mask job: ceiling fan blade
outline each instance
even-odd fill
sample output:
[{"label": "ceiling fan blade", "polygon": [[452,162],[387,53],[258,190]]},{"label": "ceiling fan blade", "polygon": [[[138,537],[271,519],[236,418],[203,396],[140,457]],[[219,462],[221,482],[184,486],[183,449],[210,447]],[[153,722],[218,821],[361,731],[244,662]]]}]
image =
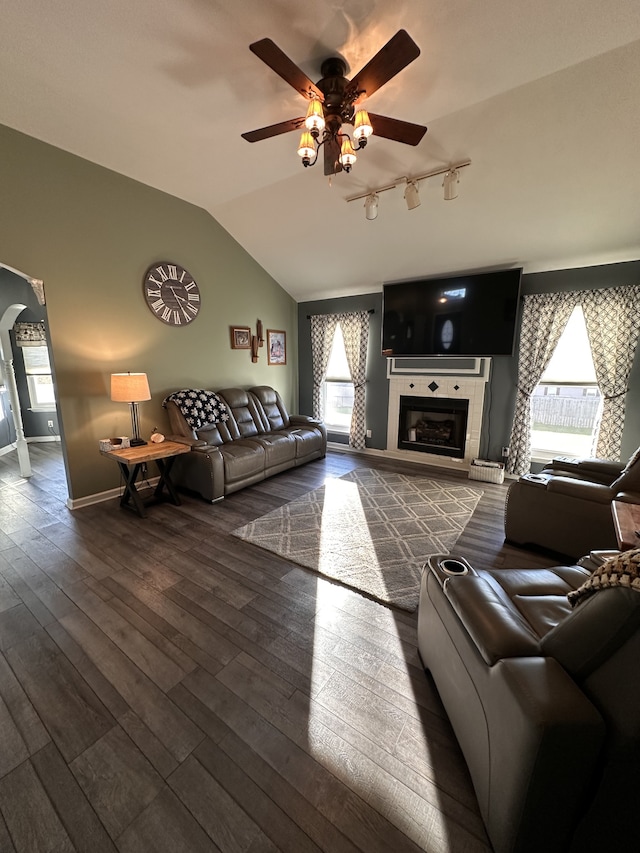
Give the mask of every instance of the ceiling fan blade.
[{"label": "ceiling fan blade", "polygon": [[427,132],[427,127],[392,118],[371,113],[369,115],[374,134],[395,141],[414,146],[417,146]]},{"label": "ceiling fan blade", "polygon": [[256,142],[292,131],[297,130],[304,125],[305,117],[301,117],[292,119],[241,134],[242,137],[249,142]]},{"label": "ceiling fan blade", "polygon": [[420,55],[420,49],[405,30],[399,30],[387,43],[361,70],[351,81],[348,87],[349,96],[354,97],[356,103],[370,96]]},{"label": "ceiling fan blade", "polygon": [[337,138],[334,136],[327,139],[323,145],[324,151],[324,175],[329,176],[338,173],[343,170],[339,160],[341,149],[340,144]]},{"label": "ceiling fan blade", "polygon": [[315,97],[324,102],[324,96],[320,89],[297,67],[271,39],[266,38],[253,43],[249,46],[251,51],[273,70],[277,74],[307,99]]}]

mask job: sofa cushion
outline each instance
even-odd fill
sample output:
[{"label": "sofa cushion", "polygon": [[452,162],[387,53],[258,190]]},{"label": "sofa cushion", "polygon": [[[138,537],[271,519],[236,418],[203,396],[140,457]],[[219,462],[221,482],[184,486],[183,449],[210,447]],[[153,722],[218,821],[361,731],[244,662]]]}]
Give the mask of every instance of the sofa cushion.
[{"label": "sofa cushion", "polygon": [[246,390],[230,388],[218,392],[227,405],[230,417],[227,423],[232,440],[256,436],[265,431],[255,400]]},{"label": "sofa cushion", "polygon": [[635,491],[640,490],[640,446],[632,455],[617,479],[611,484],[611,488],[615,490],[616,493],[622,491]]},{"label": "sofa cushion", "polygon": [[506,602],[481,578],[474,575],[448,578],[443,587],[447,601],[459,618],[486,663],[491,666],[501,659],[509,657],[525,657],[531,655],[539,655],[538,637],[528,623],[510,603]]},{"label": "sofa cushion", "polygon": [[272,388],[268,386],[257,386],[250,389],[250,393],[257,398],[261,406],[262,412],[266,419],[265,430],[270,431],[280,430],[290,425],[290,418],[283,401],[279,394]]},{"label": "sofa cushion", "polygon": [[224,462],[224,470],[225,484],[232,484],[236,481],[264,477],[265,461],[265,451],[261,444],[248,440],[237,440],[224,445],[220,449]]}]

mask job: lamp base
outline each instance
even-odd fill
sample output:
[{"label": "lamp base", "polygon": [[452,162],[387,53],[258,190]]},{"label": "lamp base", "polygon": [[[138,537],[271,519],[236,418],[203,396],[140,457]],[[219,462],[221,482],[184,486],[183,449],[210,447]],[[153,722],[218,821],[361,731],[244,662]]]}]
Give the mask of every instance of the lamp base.
[{"label": "lamp base", "polygon": [[133,447],[146,445],[147,443],[144,439],[140,438],[131,438],[130,441],[130,446]]}]

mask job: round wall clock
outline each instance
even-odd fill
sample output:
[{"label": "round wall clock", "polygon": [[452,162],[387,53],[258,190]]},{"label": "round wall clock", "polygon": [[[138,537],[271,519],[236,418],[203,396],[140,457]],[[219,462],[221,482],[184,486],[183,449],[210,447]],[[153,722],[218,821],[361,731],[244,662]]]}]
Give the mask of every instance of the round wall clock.
[{"label": "round wall clock", "polygon": [[143,290],[146,303],[156,317],[167,324],[173,326],[183,326],[193,321],[198,314],[201,306],[199,287],[189,272],[179,265],[166,261],[153,264],[144,275]]}]

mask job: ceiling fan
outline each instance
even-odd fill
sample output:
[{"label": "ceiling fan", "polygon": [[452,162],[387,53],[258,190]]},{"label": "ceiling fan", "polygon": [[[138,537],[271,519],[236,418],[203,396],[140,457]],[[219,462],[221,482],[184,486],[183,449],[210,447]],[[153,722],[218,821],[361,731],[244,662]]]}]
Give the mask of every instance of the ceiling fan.
[{"label": "ceiling fan", "polygon": [[[355,151],[365,147],[368,137],[373,133],[388,139],[414,146],[420,142],[427,130],[425,126],[367,112],[359,105],[420,55],[420,50],[405,30],[399,30],[350,81],[345,76],[347,65],[343,59],[336,57],[326,59],[321,66],[322,77],[315,85],[271,39],[266,38],[250,44],[250,50],[310,102],[305,116],[285,121],[241,134],[248,142],[255,142],[302,128],[302,135],[298,151],[304,166],[315,165],[321,148],[324,148],[324,175],[332,175],[344,170],[348,173],[356,159]],[[343,124],[354,124],[352,136],[357,145],[355,149],[350,135],[342,131]]]}]

